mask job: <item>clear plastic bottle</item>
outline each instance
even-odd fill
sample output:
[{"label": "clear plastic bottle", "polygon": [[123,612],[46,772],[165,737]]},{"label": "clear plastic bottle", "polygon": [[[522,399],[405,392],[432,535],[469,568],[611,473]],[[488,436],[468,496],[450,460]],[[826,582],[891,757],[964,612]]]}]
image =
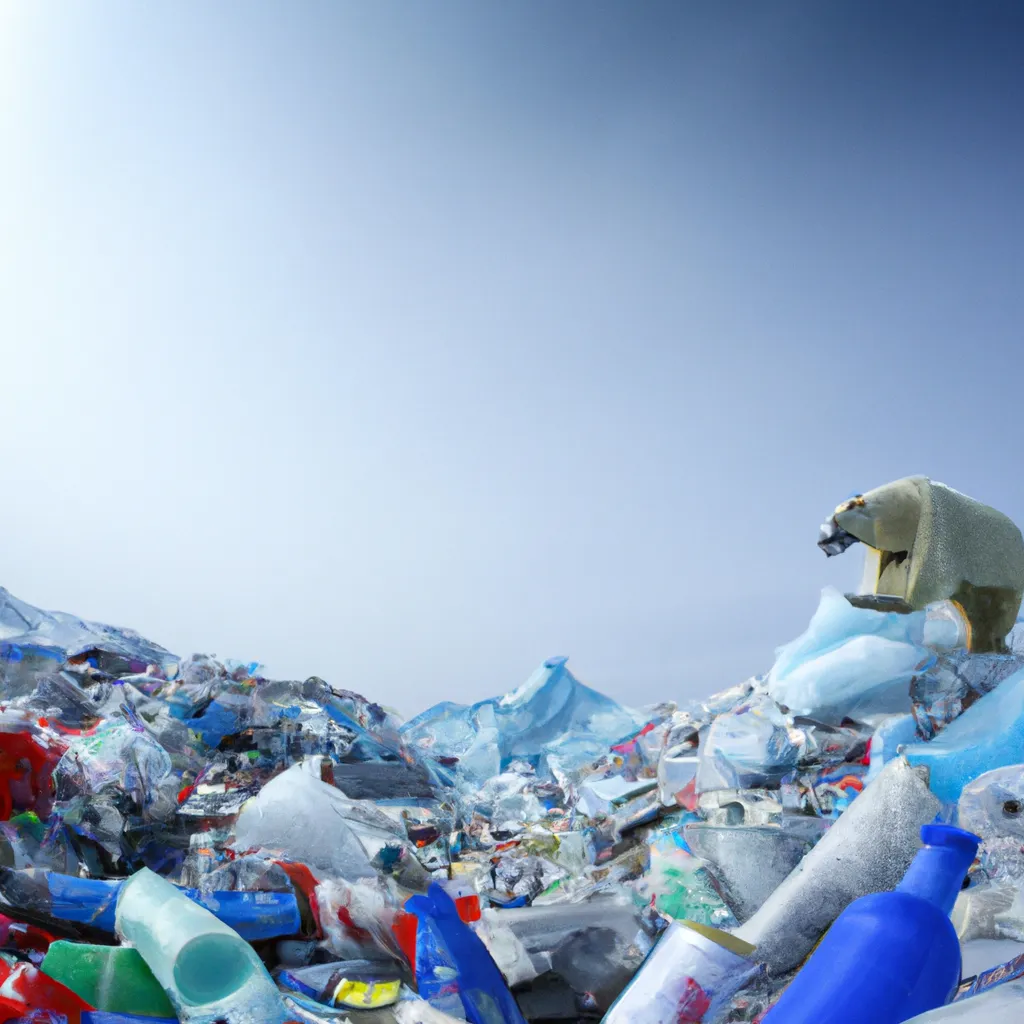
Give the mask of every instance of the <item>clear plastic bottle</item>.
[{"label": "clear plastic bottle", "polygon": [[116,928],[118,935],[137,949],[174,1006],[183,1024],[288,1024],[292,1019],[271,979],[253,948],[234,931],[167,881],[146,868],[141,870],[124,883],[117,901]]}]

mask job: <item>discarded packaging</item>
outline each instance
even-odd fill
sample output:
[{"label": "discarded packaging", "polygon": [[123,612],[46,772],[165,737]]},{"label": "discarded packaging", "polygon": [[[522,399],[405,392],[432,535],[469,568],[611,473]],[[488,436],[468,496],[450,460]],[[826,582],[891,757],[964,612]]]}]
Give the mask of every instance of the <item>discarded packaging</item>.
[{"label": "discarded packaging", "polygon": [[[1024,623],[1015,619],[1024,585],[1024,541],[1007,517],[926,478],[908,478],[849,500],[824,525],[821,548],[836,555],[859,541],[867,556],[860,594],[826,589],[805,633],[779,648],[767,672],[700,701],[630,709],[584,685],[562,657],[549,659],[518,690],[468,705],[438,704],[410,720],[323,679],[271,680],[256,663],[178,656],[131,632],[33,608],[0,589],[0,1024],[322,1024],[414,1024],[631,1021],[748,1024],[814,1018],[885,1021],[953,997],[925,1020],[996,1020],[1017,999],[1024,967],[1015,961],[954,986],[960,944],[974,938],[1024,939]],[[980,835],[978,854],[951,841],[952,825]]]}]

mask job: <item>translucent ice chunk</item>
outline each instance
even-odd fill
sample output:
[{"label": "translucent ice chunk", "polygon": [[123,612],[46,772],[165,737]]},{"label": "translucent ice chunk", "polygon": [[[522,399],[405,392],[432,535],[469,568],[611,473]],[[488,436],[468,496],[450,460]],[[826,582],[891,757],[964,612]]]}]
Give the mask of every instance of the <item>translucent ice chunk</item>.
[{"label": "translucent ice chunk", "polygon": [[881,771],[883,766],[896,756],[901,746],[913,742],[918,738],[916,722],[912,714],[886,716],[877,726],[871,740],[869,769],[866,778],[866,782],[872,781]]},{"label": "translucent ice chunk", "polygon": [[[793,714],[812,717],[822,721],[837,721],[862,714],[905,712],[910,710],[909,688],[911,679],[935,662],[935,653],[923,646],[927,613],[902,614],[854,607],[841,593],[829,587],[822,592],[821,602],[805,634],[778,650],[776,661],[766,680],[768,693]],[[939,629],[938,638],[943,641],[950,639]]]},{"label": "translucent ice chunk", "polygon": [[9,643],[46,646],[59,649],[72,656],[93,650],[104,652],[119,659],[132,670],[142,672],[150,665],[155,665],[166,671],[176,670],[178,660],[176,656],[147,640],[132,630],[86,621],[66,613],[44,611],[16,598],[0,586],[0,640]]},{"label": "translucent ice chunk", "polygon": [[784,678],[800,664],[837,647],[853,637],[871,635],[897,642],[918,645],[923,642],[926,615],[922,612],[905,614],[854,607],[839,590],[826,586],[822,591],[819,605],[806,630],[800,637],[777,649],[775,662],[769,678]]},{"label": "translucent ice chunk", "polygon": [[909,709],[911,703],[909,691],[912,678],[934,663],[934,655],[923,648],[874,635],[853,637],[841,645],[797,666],[784,678],[774,675],[769,682],[769,691],[775,700],[795,714],[830,722],[872,713],[895,713]]}]

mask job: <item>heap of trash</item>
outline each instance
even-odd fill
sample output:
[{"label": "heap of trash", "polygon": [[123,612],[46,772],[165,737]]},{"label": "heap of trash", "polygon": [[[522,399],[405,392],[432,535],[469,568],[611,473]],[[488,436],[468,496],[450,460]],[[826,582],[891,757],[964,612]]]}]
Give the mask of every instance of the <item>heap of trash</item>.
[{"label": "heap of trash", "polygon": [[855,595],[826,589],[805,633],[779,649],[769,671],[703,701],[630,709],[580,683],[562,657],[548,660],[517,691],[472,705],[440,704],[410,720],[320,678],[285,681],[264,678],[258,665],[175,655],[135,633],[37,609],[0,590],[0,1022],[47,1024],[412,1024],[606,1021],[610,1024],[1012,1021],[1024,1020],[1024,955],[964,978],[962,952],[979,939],[1024,943],[1024,622],[1018,619],[1024,583],[1024,541],[1011,519],[939,483],[914,476],[849,499],[823,525],[818,546],[835,556],[859,542],[865,552],[865,582]]}]

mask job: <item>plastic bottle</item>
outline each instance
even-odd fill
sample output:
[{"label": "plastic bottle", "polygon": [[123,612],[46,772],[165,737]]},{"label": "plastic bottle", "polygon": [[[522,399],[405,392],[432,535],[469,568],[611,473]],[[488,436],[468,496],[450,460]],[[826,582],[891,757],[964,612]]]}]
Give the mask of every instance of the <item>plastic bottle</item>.
[{"label": "plastic bottle", "polygon": [[961,957],[959,941],[949,916],[980,841],[976,835],[947,825],[930,824],[920,830],[924,844],[894,891],[869,895],[856,900],[840,916],[765,1020],[769,1024],[895,1024],[944,1004],[953,994],[960,979]]},{"label": "plastic bottle", "polygon": [[173,1017],[174,1011],[163,990],[136,949],[125,946],[104,946],[56,940],[50,946],[41,968],[44,973],[61,983],[97,1009],[110,1012],[134,1014],[152,1017]]},{"label": "plastic bottle", "polygon": [[437,1009],[462,1014],[473,1024],[526,1024],[524,1019],[498,968],[481,940],[461,918],[455,901],[439,884],[433,883],[426,895],[416,895],[406,901],[406,910],[417,918],[415,970],[418,992]]},{"label": "plastic bottle", "polygon": [[117,901],[116,928],[118,935],[137,949],[175,1007],[182,1024],[214,1024],[220,1020],[232,1024],[288,1024],[290,1016],[257,953],[238,934],[166,880],[147,869],[142,869],[124,883]]}]

